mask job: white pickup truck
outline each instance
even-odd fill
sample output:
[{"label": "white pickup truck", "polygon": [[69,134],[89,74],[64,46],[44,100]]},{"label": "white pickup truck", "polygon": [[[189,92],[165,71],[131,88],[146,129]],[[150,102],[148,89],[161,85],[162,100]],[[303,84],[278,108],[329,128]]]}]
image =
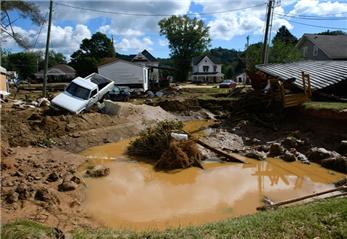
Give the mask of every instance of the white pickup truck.
[{"label": "white pickup truck", "polygon": [[67,110],[73,113],[78,114],[84,110],[89,108],[97,102],[101,100],[113,89],[114,85],[114,81],[96,73],[94,73],[84,78],[78,77],[71,81],[71,83],[66,87],[64,91],[55,97],[51,102],[53,107],[58,108],[62,108]]}]

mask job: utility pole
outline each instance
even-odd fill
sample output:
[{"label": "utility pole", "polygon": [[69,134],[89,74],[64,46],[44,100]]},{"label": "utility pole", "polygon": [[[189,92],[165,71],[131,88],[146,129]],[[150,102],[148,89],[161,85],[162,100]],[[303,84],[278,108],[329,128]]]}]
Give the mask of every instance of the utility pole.
[{"label": "utility pole", "polygon": [[44,72],[43,89],[43,97],[46,97],[47,79],[48,60],[49,56],[49,52],[50,34],[51,28],[52,14],[53,2],[54,1],[50,0],[49,21],[48,24],[47,40],[46,42],[45,59]]},{"label": "utility pole", "polygon": [[249,43],[250,37],[251,36],[247,35],[246,40],[245,50],[247,50],[249,46]]},{"label": "utility pole", "polygon": [[268,5],[267,14],[266,23],[265,32],[263,48],[262,53],[262,63],[265,64],[267,63],[268,59],[268,41],[269,29],[272,12],[273,4],[273,0],[269,0]]}]

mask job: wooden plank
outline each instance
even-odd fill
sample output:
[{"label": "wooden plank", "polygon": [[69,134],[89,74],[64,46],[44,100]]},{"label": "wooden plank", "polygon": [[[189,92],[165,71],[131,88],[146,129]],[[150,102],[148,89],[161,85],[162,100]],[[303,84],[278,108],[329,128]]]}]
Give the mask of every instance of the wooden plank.
[{"label": "wooden plank", "polygon": [[296,202],[304,200],[310,198],[326,194],[338,191],[342,191],[347,189],[347,186],[342,186],[334,189],[327,190],[322,192],[312,194],[301,197],[296,198],[287,200],[281,202],[270,204],[272,205],[267,205],[259,207],[257,207],[257,210],[265,210],[271,208],[280,206]]},{"label": "wooden plank", "polygon": [[233,162],[235,162],[246,163],[243,156],[233,153],[225,153],[225,152],[215,148],[205,143],[198,139],[193,140],[198,144],[206,148],[219,155],[228,159]]}]

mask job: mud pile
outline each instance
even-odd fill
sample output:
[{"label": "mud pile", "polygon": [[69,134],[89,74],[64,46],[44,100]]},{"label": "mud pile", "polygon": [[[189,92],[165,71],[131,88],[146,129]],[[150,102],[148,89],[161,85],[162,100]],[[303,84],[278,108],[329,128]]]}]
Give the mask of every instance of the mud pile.
[{"label": "mud pile", "polygon": [[2,158],[1,167],[1,177],[2,188],[1,192],[2,216],[2,222],[5,223],[23,217],[51,225],[61,228],[71,228],[78,224],[89,224],[89,220],[83,210],[79,207],[85,198],[84,193],[84,185],[82,177],[77,172],[78,165],[85,161],[84,157],[55,149],[33,148],[29,147],[23,148],[19,147],[14,149],[12,153],[5,158]]},{"label": "mud pile", "polygon": [[160,170],[170,170],[195,166],[202,168],[201,164],[202,156],[195,142],[190,140],[186,141],[177,141],[171,138],[170,134],[175,131],[182,131],[183,127],[183,123],[179,121],[162,121],[156,125],[148,128],[141,132],[140,136],[129,145],[128,150],[128,155],[144,157],[146,161],[155,165],[155,169]]},{"label": "mud pile", "polygon": [[[160,108],[144,105],[136,105],[129,103],[108,102],[108,109],[116,109],[115,114],[111,114],[96,112],[85,112],[78,115],[54,113],[48,110],[37,109],[13,110],[13,109],[6,111],[2,110],[1,125],[1,139],[4,145],[9,147],[24,146],[30,146],[49,147],[53,146],[73,152],[79,152],[89,147],[118,140],[136,135],[148,125],[160,120],[173,119],[176,117]],[[2,153],[6,155],[6,147],[2,147]]]}]

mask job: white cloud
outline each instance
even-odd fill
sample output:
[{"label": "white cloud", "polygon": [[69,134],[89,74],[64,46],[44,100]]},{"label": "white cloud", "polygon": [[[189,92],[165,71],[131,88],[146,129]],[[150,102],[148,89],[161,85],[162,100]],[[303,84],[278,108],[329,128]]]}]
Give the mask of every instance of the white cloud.
[{"label": "white cloud", "polygon": [[[69,26],[63,27],[52,25],[51,30],[51,34],[50,49],[61,52],[65,55],[70,55],[74,51],[78,49],[80,44],[83,39],[91,37],[91,33],[88,27],[84,25],[79,24],[74,27]],[[44,50],[46,42],[47,29],[43,30],[38,36],[38,30],[24,30],[23,28],[15,26],[14,31],[19,33],[24,36],[28,40],[31,50]],[[18,47],[14,40],[10,38],[7,38],[7,41],[2,44],[4,48],[16,49]]]},{"label": "white cloud", "polygon": [[159,45],[162,46],[168,46],[169,43],[168,40],[164,39],[159,39]]},{"label": "white cloud", "polygon": [[217,1],[195,0],[195,2],[202,5],[204,12],[214,12],[224,10],[245,8],[251,6],[259,5],[261,4],[263,5],[257,7],[238,11],[232,11],[220,14],[215,14],[212,20],[207,24],[210,28],[210,33],[212,38],[216,39],[229,40],[236,36],[247,34],[261,34],[264,26],[265,6],[264,1],[244,1],[240,0],[236,1],[231,1],[223,0]]},{"label": "white cloud", "polygon": [[[115,1],[82,1],[56,2],[54,19],[62,19],[76,21],[84,24],[91,19],[102,18],[111,20],[110,28],[116,33],[113,34],[119,34],[125,32],[129,29],[145,32],[151,31],[155,31],[159,30],[158,23],[164,16],[154,16],[159,14],[166,15],[184,14],[188,12],[191,0],[178,1],[176,0],[119,0]],[[78,9],[78,8],[91,9],[101,11],[101,12],[90,11],[88,10]],[[155,15],[153,16],[125,15],[126,14]],[[42,8],[47,8],[46,4],[42,2]],[[63,5],[73,6],[77,8],[67,7]]]},{"label": "white cloud", "polygon": [[292,10],[288,13],[291,15],[315,15],[319,16],[334,15],[339,16],[342,14],[347,12],[347,3],[345,2],[331,1],[324,2],[317,0],[299,0],[294,6],[293,10]]},{"label": "white cloud", "polygon": [[132,51],[130,52],[136,53],[143,50],[143,49],[152,50],[153,41],[150,38],[146,37],[145,37],[141,39],[134,37],[132,38],[122,38],[122,40],[118,43],[115,44],[116,51],[127,52]]}]

